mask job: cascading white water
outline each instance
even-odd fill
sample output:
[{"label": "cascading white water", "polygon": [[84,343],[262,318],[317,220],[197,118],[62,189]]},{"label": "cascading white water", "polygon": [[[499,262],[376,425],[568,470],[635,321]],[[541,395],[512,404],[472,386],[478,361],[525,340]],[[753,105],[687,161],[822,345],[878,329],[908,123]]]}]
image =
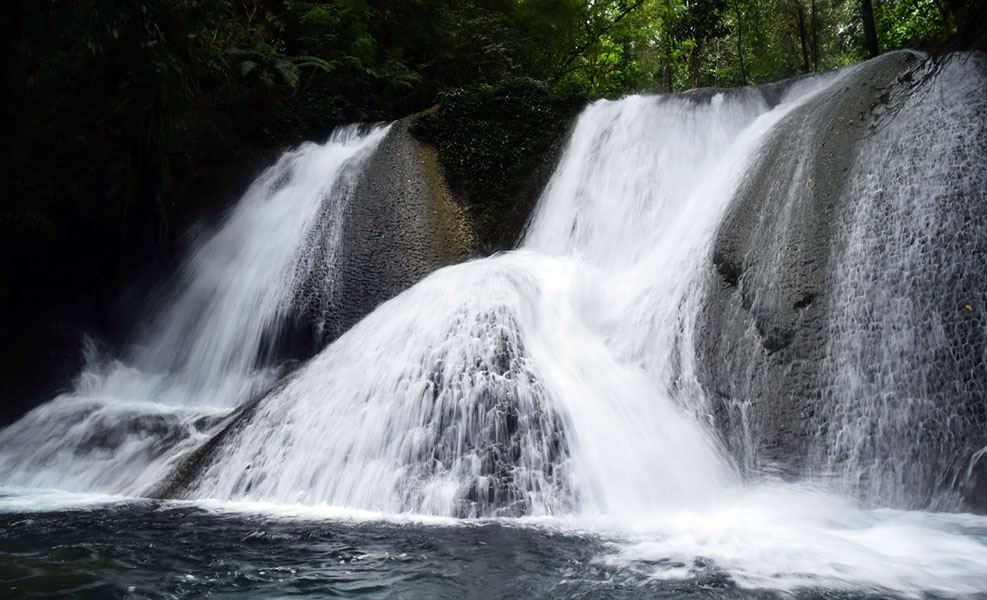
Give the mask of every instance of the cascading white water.
[{"label": "cascading white water", "polygon": [[157,309],[157,317],[124,362],[107,362],[93,352],[74,390],[40,407],[0,433],[0,478],[5,484],[117,493],[139,493],[155,483],[176,458],[205,440],[211,427],[230,409],[264,391],[277,379],[280,370],[264,356],[265,344],[271,342],[299,308],[296,296],[315,268],[327,295],[333,283],[331,269],[340,237],[342,214],[363,163],[387,132],[384,126],[363,134],[356,125],[338,129],[324,145],[308,143],[286,154],[259,176],[216,232],[194,241],[189,258]]},{"label": "cascading white water", "polygon": [[[981,519],[859,509],[850,501],[808,487],[777,484],[743,485],[709,428],[708,402],[697,380],[693,340],[709,270],[712,241],[733,194],[773,126],[820,89],[840,81],[841,74],[800,81],[774,109],[751,91],[701,98],[634,97],[591,105],[580,118],[560,165],[541,200],[520,251],[441,270],[371,314],[267,398],[211,458],[186,491],[187,497],[330,506],[429,515],[556,515],[619,537],[618,552],[604,560],[660,578],[687,577],[695,556],[707,557],[743,586],[795,589],[809,584],[914,595],[930,589],[965,595],[987,586],[987,546],[962,532],[980,526]],[[933,559],[921,548],[935,548]]]},{"label": "cascading white water", "polygon": [[450,515],[601,513],[612,515],[651,514],[660,507],[708,502],[736,477],[703,422],[706,409],[688,353],[693,322],[690,310],[701,298],[706,260],[719,218],[760,138],[802,98],[825,81],[796,88],[788,102],[771,111],[757,91],[748,90],[708,101],[683,97],[635,97],[592,105],[580,119],[558,171],[548,185],[521,251],[442,270],[377,310],[299,372],[261,407],[209,463],[188,496],[344,506],[379,511]]},{"label": "cascading white water", "polygon": [[193,244],[196,248],[180,272],[175,291],[161,303],[157,318],[141,339],[147,341],[135,350],[133,364],[144,373],[164,374],[171,389],[154,395],[159,402],[178,405],[235,406],[270,383],[270,376],[257,367],[269,366],[263,354],[265,340],[276,339],[288,319],[301,310],[296,297],[314,269],[320,269],[321,295],[328,296],[334,281],[332,268],[342,232],[343,213],[361,165],[388,130],[380,126],[364,136],[356,125],[337,129],[324,145],[307,143],[283,155],[253,183],[217,232]]}]

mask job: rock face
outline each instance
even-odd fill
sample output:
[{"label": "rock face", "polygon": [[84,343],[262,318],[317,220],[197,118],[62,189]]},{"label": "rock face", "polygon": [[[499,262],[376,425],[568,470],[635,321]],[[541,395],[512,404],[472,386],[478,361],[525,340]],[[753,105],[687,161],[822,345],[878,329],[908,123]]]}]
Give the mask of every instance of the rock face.
[{"label": "rock face", "polygon": [[[847,175],[868,128],[859,118],[905,69],[917,62],[910,54],[866,64],[863,68],[873,73],[823,92],[779,124],[761,157],[739,189],[717,237],[712,258],[717,277],[712,280],[699,348],[711,391],[721,399],[750,399],[755,405],[761,459],[785,463],[804,453],[814,402],[791,401],[814,397],[820,388],[820,373],[814,367],[826,352],[825,307],[832,286],[830,260],[835,215],[845,208],[843,194]],[[877,94],[865,84],[880,86]]]},{"label": "rock face", "polygon": [[[935,65],[912,53],[899,52],[862,64],[781,121],[739,189],[717,237],[698,351],[706,390],[717,399],[717,418],[731,448],[742,455],[743,464],[777,468],[790,475],[816,471],[872,500],[905,507],[958,508],[963,490],[981,485],[967,476],[987,440],[983,394],[987,386],[984,318],[987,280],[987,202],[983,185],[987,176],[987,124],[984,101],[968,94],[985,83],[984,59],[979,55],[961,55]],[[966,494],[968,502],[984,504],[984,494]]]},{"label": "rock face", "polygon": [[[496,238],[481,247],[466,201],[453,193],[444,173],[435,148],[412,135],[408,128],[419,115],[413,115],[392,124],[389,132],[362,170],[343,215],[342,238],[335,251],[340,254],[324,265],[311,269],[310,281],[302,289],[296,304],[299,312],[295,330],[284,336],[280,354],[287,358],[307,358],[335,339],[380,304],[410,287],[437,269],[488,253],[513,249],[522,236],[529,218],[563,151],[568,135],[568,128],[553,140],[544,156],[520,183],[515,202],[506,208],[502,227]],[[323,257],[331,253],[325,225],[314,229],[312,243],[326,246]],[[322,292],[324,279],[332,276],[335,281],[328,298]]]},{"label": "rock face", "polygon": [[[380,304],[406,289],[434,270],[469,259],[476,250],[476,239],[465,207],[453,197],[444,179],[435,151],[409,134],[410,117],[394,123],[355,181],[343,183],[354,187],[342,215],[341,241],[335,244],[325,232],[331,228],[328,211],[312,231],[310,244],[322,248],[312,255],[323,257],[324,262],[310,268],[308,280],[300,287],[295,304],[298,308],[294,330],[283,336],[278,354],[286,358],[307,358],[332,341]],[[326,294],[325,281],[331,278],[334,283]]]},{"label": "rock face", "polygon": [[408,132],[409,118],[395,123],[364,170],[344,218],[341,250],[343,255],[338,267],[341,283],[331,308],[333,337],[338,336],[380,303],[400,293],[436,269],[469,259],[475,250],[475,238],[465,210],[452,196],[441,172],[435,151],[412,137]]},{"label": "rock face", "polygon": [[[433,277],[373,313],[261,400],[249,406],[190,460],[160,495],[329,504],[461,517],[520,516],[549,505],[558,510],[571,495],[562,491],[569,482],[564,465],[569,456],[561,418],[531,368],[531,360],[507,304],[474,312],[466,306],[490,288],[488,282],[504,283],[496,268],[484,270],[457,292]],[[422,328],[422,315],[401,310],[410,295],[416,307],[434,297],[437,320]],[[458,304],[462,311],[447,309]]]}]

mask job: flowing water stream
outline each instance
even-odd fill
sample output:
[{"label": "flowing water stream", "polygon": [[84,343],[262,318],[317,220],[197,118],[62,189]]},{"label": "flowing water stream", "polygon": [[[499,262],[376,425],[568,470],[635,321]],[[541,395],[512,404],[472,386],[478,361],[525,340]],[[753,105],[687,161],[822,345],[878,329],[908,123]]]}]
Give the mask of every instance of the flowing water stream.
[{"label": "flowing water stream", "polygon": [[[878,289],[893,306],[898,278],[869,259],[878,256],[917,278],[937,269],[936,256],[895,249],[933,227],[964,229],[947,218],[925,218],[938,197],[925,193],[929,181],[947,186],[961,167],[964,193],[976,195],[987,170],[976,151],[928,168],[920,152],[905,157],[880,155],[897,138],[947,137],[935,119],[954,123],[953,136],[985,130],[977,105],[936,114],[985,82],[976,58],[948,65],[946,75],[967,82],[915,98],[873,133],[848,195],[862,199],[846,221],[837,259],[838,304],[828,352],[835,389],[822,410],[829,424],[803,478],[782,482],[757,469],[758,436],[746,427],[721,432],[696,352],[718,233],[736,195],[771,143],[825,94],[862,76],[860,67],[798,80],[771,99],[759,89],[600,101],[584,109],[518,250],[439,270],[377,309],[285,379],[268,349],[302,303],[321,301],[310,285],[314,274],[329,287],[342,212],[356,176],[388,129],[343,129],[323,146],[307,145],[287,154],[260,177],[214,235],[200,242],[142,342],[120,362],[95,359],[76,387],[0,433],[0,560],[0,585],[40,596],[51,590],[133,597],[549,597],[608,598],[665,597],[987,597],[987,519],[969,514],[907,509],[943,508],[922,491],[926,476],[884,475],[898,445],[869,441],[874,428],[905,445],[933,395],[904,378],[923,364],[927,345],[902,335],[902,322],[931,309],[908,305],[876,322],[858,297]],[[870,368],[857,335],[899,344],[879,359],[883,380],[858,375]],[[911,205],[875,197],[888,188],[883,172],[893,172]],[[177,476],[176,500],[135,500]],[[920,394],[904,416],[893,408],[905,388]],[[893,223],[890,243],[876,223],[875,209]],[[975,295],[977,276],[958,269],[963,288]],[[933,470],[954,456],[945,450],[922,467]],[[972,233],[954,257],[984,242]],[[919,233],[907,219],[919,214]]]}]

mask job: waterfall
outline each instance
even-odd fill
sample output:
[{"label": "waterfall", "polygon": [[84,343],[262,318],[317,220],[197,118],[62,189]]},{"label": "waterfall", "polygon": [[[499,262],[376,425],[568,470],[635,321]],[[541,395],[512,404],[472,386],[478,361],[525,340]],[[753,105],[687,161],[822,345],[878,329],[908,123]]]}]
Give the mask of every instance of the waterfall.
[{"label": "waterfall", "polygon": [[938,63],[916,53],[900,52],[855,67],[786,118],[763,141],[718,228],[712,259],[717,273],[708,282],[696,344],[701,383],[713,405],[714,421],[750,478],[777,471],[788,478],[807,478],[876,507],[954,510],[983,505],[982,477],[975,454],[987,444],[983,391],[987,386],[987,330],[984,326],[985,281],[987,114],[982,96],[987,78],[982,54],[958,54]]},{"label": "waterfall", "polygon": [[[583,112],[518,251],[441,271],[373,313],[244,417],[183,488],[183,496],[342,506],[376,511],[458,516],[596,514],[653,515],[663,507],[706,503],[743,478],[759,478],[765,436],[807,428],[790,448],[792,470],[877,503],[899,507],[960,506],[951,486],[982,445],[968,428],[960,441],[950,427],[961,421],[976,427],[979,417],[966,413],[983,380],[980,262],[982,210],[955,205],[979,194],[984,154],[961,140],[983,129],[979,104],[960,100],[983,84],[977,57],[961,57],[940,67],[904,53],[840,72],[802,79],[771,93],[759,89],[596,102]],[[746,210],[763,233],[747,240],[734,275],[721,242]],[[971,328],[944,334],[940,294],[960,292],[970,298],[950,308],[970,312]],[[739,357],[703,354],[704,336],[729,335],[756,343]],[[740,329],[708,332],[716,295],[731,293]],[[744,388],[719,399],[709,363],[731,366]],[[953,156],[932,169],[923,163],[933,134]],[[916,78],[869,107],[871,81],[904,82]],[[868,128],[853,129],[848,111],[859,104],[876,115]],[[787,417],[802,409],[802,422],[778,421],[762,398],[775,395]],[[940,385],[967,385],[966,391],[947,388],[936,398],[927,369],[937,369]],[[772,377],[769,368],[802,375],[803,388]],[[817,361],[800,357],[800,334],[822,354]],[[950,243],[916,241],[915,223]],[[911,280],[889,272],[886,261],[909,270]],[[921,284],[930,296],[910,292],[924,276],[939,283]],[[829,157],[838,151],[849,166],[839,170]],[[971,171],[957,183],[949,175],[958,166]],[[830,224],[807,230],[804,215]],[[911,314],[895,307],[926,302]],[[751,212],[751,198],[767,207]]]},{"label": "waterfall", "polygon": [[[987,587],[987,549],[982,516],[926,512],[983,507],[987,448],[987,278],[987,64],[980,54],[961,54],[937,63],[904,51],[841,70],[768,86],[594,102],[582,112],[517,250],[440,269],[379,306],[293,372],[284,375],[275,348],[299,318],[311,319],[315,335],[344,287],[337,279],[345,213],[372,154],[390,166],[402,152],[380,145],[389,128],[339,130],[326,145],[302,145],[261,175],[215,233],[202,239],[156,308],[157,316],[124,361],[94,361],[73,391],[39,407],[0,434],[0,480],[10,486],[180,498],[213,505],[358,510],[362,514],[500,518],[604,533],[615,548],[601,560],[646,580],[687,578],[712,562],[740,586],[795,590],[810,586],[920,597],[930,590],[969,595]],[[372,255],[381,228],[356,227],[375,236],[361,251]],[[356,260],[346,267],[360,280],[370,278]]]},{"label": "waterfall", "polygon": [[[341,128],[324,145],[302,144],[261,174],[215,232],[194,240],[188,259],[153,307],[155,315],[123,361],[94,358],[75,388],[0,433],[0,472],[10,484],[115,493],[166,489],[186,497],[331,505],[385,512],[457,516],[652,514],[664,507],[707,502],[744,479],[757,478],[773,465],[770,448],[785,449],[794,471],[874,503],[903,507],[959,508],[987,442],[977,435],[984,378],[984,212],[972,201],[984,188],[984,100],[969,100],[984,84],[983,57],[962,54],[938,66],[903,52],[852,68],[774,86],[595,102],[583,111],[517,251],[443,269],[387,302],[285,380],[274,349],[303,316],[316,334],[331,311],[345,213],[364,166],[390,128]],[[870,111],[867,128],[853,129],[850,109]]]},{"label": "waterfall", "polygon": [[[363,136],[356,125],[337,129],[324,145],[307,143],[287,153],[256,179],[216,233],[198,241],[174,284],[174,290],[160,305],[159,314],[142,338],[148,342],[135,348],[132,364],[144,373],[164,374],[172,388],[164,394],[150,394],[163,403],[185,405],[234,406],[271,383],[271,376],[262,369],[270,364],[268,352],[290,320],[306,309],[306,303],[327,301],[334,283],[333,267],[342,233],[343,214],[362,163],[386,134],[388,128],[378,128]],[[315,278],[319,288],[312,289],[307,285]]]},{"label": "waterfall", "polygon": [[281,373],[271,358],[270,348],[307,304],[322,302],[331,291],[342,216],[361,167],[388,130],[382,126],[365,133],[353,126],[338,129],[325,144],[307,143],[285,154],[254,181],[241,200],[233,207],[218,230],[193,241],[189,257],[158,302],[150,302],[158,314],[123,361],[108,361],[89,351],[89,365],[72,391],[38,408],[0,434],[0,478],[9,485],[137,494],[154,484],[182,453],[200,444],[226,412],[269,388]]},{"label": "waterfall", "polygon": [[736,479],[735,469],[723,455],[709,426],[708,411],[692,365],[691,340],[716,225],[760,140],[784,116],[832,79],[826,76],[797,87],[773,110],[756,90],[702,97],[635,97],[594,104],[583,113],[555,175],[549,183],[519,251],[442,270],[375,311],[300,371],[245,419],[204,467],[185,496],[343,506],[377,511],[459,516],[586,513],[649,514],[663,507],[708,502]]}]

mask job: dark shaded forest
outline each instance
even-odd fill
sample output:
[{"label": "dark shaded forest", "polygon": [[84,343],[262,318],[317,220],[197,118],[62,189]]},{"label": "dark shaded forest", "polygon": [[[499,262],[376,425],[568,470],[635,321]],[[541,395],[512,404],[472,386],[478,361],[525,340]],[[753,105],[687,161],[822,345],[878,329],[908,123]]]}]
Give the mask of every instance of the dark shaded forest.
[{"label": "dark shaded forest", "polygon": [[754,84],[847,65],[888,50],[914,46],[934,51],[984,47],[986,7],[981,0],[421,0],[10,0],[4,3],[4,148],[0,218],[0,338],[4,341],[0,361],[0,421],[21,410],[25,400],[58,387],[78,368],[64,359],[77,350],[83,330],[114,340],[121,289],[172,260],[191,224],[215,214],[237,196],[254,173],[283,149],[306,139],[324,139],[335,126],[345,122],[390,120],[432,109],[414,131],[436,145],[453,182],[471,199],[480,231],[510,199],[511,185],[587,100],[639,92],[672,92],[698,87]]}]

